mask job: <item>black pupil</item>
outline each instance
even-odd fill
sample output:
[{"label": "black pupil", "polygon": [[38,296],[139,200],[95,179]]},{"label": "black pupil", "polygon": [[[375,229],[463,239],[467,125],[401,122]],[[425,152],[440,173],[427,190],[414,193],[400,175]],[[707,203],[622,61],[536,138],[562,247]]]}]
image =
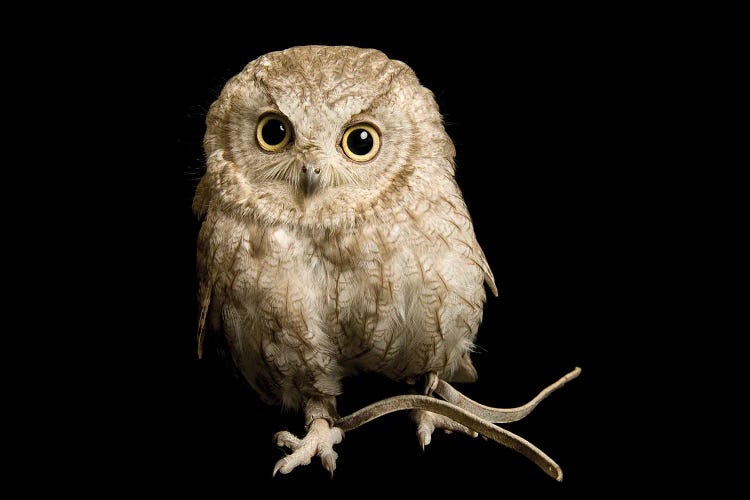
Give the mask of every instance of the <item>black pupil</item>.
[{"label": "black pupil", "polygon": [[365,129],[358,128],[352,131],[347,138],[347,146],[350,151],[356,155],[365,155],[372,150],[374,142],[371,134]]},{"label": "black pupil", "polygon": [[274,119],[269,119],[264,125],[261,134],[263,139],[267,144],[272,146],[280,144],[284,139],[286,135],[286,130],[284,124],[280,120]]}]

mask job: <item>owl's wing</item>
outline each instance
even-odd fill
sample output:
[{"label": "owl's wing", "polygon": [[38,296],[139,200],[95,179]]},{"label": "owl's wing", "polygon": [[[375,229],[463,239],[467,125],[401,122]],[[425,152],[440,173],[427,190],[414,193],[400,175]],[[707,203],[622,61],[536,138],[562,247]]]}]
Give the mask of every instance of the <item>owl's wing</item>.
[{"label": "owl's wing", "polygon": [[465,202],[461,194],[460,189],[454,178],[450,178],[450,185],[443,187],[448,194],[439,198],[446,208],[444,217],[457,228],[457,232],[450,231],[451,237],[457,243],[456,247],[461,249],[462,253],[481,269],[484,277],[484,282],[496,298],[498,293],[494,277],[483,251],[476,238],[472,220]]},{"label": "owl's wing", "polygon": [[200,306],[197,329],[198,357],[202,357],[207,328],[212,332],[219,332],[224,326],[221,320],[221,315],[225,308],[226,304],[225,290],[231,277],[239,247],[242,242],[243,231],[237,229],[237,224],[232,218],[224,215],[219,211],[209,208],[200,230],[197,245],[197,257],[196,261],[199,286],[199,300]]},{"label": "owl's wing", "polygon": [[484,281],[495,297],[499,296],[498,295],[498,291],[495,282],[494,276],[490,268],[485,255],[477,241],[474,246],[474,251],[476,255],[478,264],[482,270],[484,275]]},{"label": "owl's wing", "polygon": [[[498,295],[498,291],[495,283],[493,274],[486,259],[485,255],[475,238],[472,251],[474,261],[482,270],[484,277],[484,282],[496,298]],[[468,351],[462,357],[458,365],[458,369],[450,376],[450,381],[455,382],[474,382],[479,378]]]},{"label": "owl's wing", "polygon": [[[196,269],[199,282],[199,301],[200,305],[196,336],[197,338],[197,349],[199,360],[203,355],[203,348],[205,337],[206,322],[211,302],[212,284],[209,278],[208,265],[208,249],[209,243],[202,225],[197,244]],[[208,211],[208,203],[209,197],[207,191],[207,185],[209,182],[208,175],[204,175],[197,187],[196,194],[193,201],[193,210],[196,215],[204,220],[203,224],[206,225],[206,215]]]},{"label": "owl's wing", "polygon": [[470,353],[468,351],[462,355],[460,362],[458,364],[457,369],[450,377],[451,382],[465,383],[474,382],[478,379],[478,374],[470,357]]},{"label": "owl's wing", "polygon": [[215,265],[212,265],[212,261],[215,257],[216,251],[212,247],[211,239],[218,222],[218,218],[215,213],[196,210],[199,215],[206,215],[200,230],[197,243],[196,268],[199,285],[199,311],[197,329],[197,349],[199,360],[203,355],[203,349],[206,332],[206,326],[211,308],[214,292],[213,288],[216,281]]},{"label": "owl's wing", "polygon": [[211,288],[209,284],[202,281],[199,286],[199,291],[200,309],[197,330],[197,350],[199,359],[202,359],[203,353],[203,348],[205,337],[206,320],[207,318],[211,300]]}]

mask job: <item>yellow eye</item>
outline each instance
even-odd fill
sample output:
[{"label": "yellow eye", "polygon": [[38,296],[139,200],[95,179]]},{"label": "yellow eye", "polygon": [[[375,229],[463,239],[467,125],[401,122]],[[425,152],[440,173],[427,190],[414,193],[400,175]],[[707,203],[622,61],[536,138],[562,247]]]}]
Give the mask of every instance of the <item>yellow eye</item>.
[{"label": "yellow eye", "polygon": [[256,136],[258,143],[262,149],[271,152],[275,152],[279,151],[289,143],[291,138],[291,127],[287,119],[277,114],[271,113],[261,117],[256,130]]},{"label": "yellow eye", "polygon": [[360,123],[351,126],[346,130],[342,138],[341,147],[348,158],[358,162],[365,162],[370,160],[377,154],[380,148],[380,137],[379,133],[375,127],[369,124],[364,123]]}]

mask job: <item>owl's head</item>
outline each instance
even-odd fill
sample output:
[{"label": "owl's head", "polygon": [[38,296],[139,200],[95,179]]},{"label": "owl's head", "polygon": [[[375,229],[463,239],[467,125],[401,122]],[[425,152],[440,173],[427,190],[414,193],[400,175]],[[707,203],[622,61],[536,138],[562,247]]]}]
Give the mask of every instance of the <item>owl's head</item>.
[{"label": "owl's head", "polygon": [[405,207],[418,193],[435,188],[435,179],[453,179],[454,146],[444,130],[441,116],[431,92],[420,85],[413,71],[404,63],[390,59],[379,51],[348,47],[304,46],[267,54],[253,61],[228,82],[208,113],[204,146],[207,159],[207,171],[198,188],[194,206],[199,215],[212,207],[255,219],[264,224],[287,224],[330,229],[350,227],[373,217],[387,218],[398,207]]}]

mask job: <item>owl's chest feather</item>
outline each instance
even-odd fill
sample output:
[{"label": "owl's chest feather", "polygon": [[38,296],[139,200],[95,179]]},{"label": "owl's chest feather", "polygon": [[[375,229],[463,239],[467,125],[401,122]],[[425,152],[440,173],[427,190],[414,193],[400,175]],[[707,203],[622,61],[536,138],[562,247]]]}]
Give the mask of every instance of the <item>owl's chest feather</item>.
[{"label": "owl's chest feather", "polygon": [[289,289],[295,289],[306,296],[310,307],[306,312],[308,316],[317,320],[330,336],[337,339],[354,333],[360,337],[375,332],[377,324],[387,319],[391,323],[398,320],[399,315],[403,316],[403,306],[399,312],[398,305],[404,306],[400,291],[409,286],[409,279],[402,276],[398,278],[398,269],[408,266],[408,255],[413,255],[414,249],[404,248],[399,238],[400,229],[397,224],[385,230],[370,226],[351,232],[331,235],[294,232],[284,229],[276,229],[269,236],[271,264],[284,269],[289,273],[281,279]]},{"label": "owl's chest feather", "polygon": [[388,225],[365,225],[355,230],[336,233],[247,224],[230,231],[231,237],[217,233],[213,239],[214,269],[220,270],[215,291],[224,305],[221,320],[237,356],[245,366],[271,366],[284,373],[293,366],[318,366],[313,371],[328,372],[334,364],[344,370],[375,370],[398,379],[429,371],[439,372],[456,365],[458,358],[469,348],[477,330],[484,298],[481,269],[461,252],[472,243],[473,233],[458,231],[459,225],[433,215],[422,215],[418,227],[411,215],[397,217]]},{"label": "owl's chest feather", "polygon": [[306,308],[302,311],[290,310],[278,311],[286,315],[300,313],[310,318],[326,339],[325,344],[332,348],[338,360],[345,368],[384,371],[391,371],[396,374],[407,370],[400,354],[411,337],[408,332],[414,323],[414,298],[418,296],[417,289],[423,286],[424,278],[417,254],[423,250],[417,242],[404,243],[400,238],[401,228],[397,223],[388,228],[366,227],[360,231],[324,237],[318,235],[290,234],[285,230],[277,230],[271,237],[279,250],[286,255],[288,269],[292,273],[284,278],[288,290],[296,289],[299,296],[305,296]]}]

